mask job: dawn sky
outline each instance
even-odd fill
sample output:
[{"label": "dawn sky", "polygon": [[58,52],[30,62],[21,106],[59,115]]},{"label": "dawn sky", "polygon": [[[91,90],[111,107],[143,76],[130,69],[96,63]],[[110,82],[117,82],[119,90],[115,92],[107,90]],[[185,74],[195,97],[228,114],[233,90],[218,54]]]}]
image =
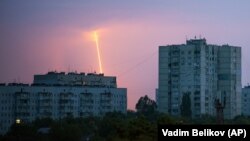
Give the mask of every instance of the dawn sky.
[{"label": "dawn sky", "polygon": [[103,70],[106,75],[117,76],[118,86],[128,88],[128,109],[134,109],[136,103],[140,96],[148,95],[155,100],[155,90],[158,84],[158,46],[170,44],[183,44],[188,39],[201,36],[207,38],[207,43],[220,45],[227,44],[242,47],[242,86],[245,86],[250,80],[250,47],[250,1],[246,0],[210,0],[206,1],[196,0],[128,0],[124,1],[112,0],[76,0],[72,1],[66,0],[0,0],[0,82],[17,82],[32,83],[33,74],[43,74],[53,70],[59,71],[95,72],[99,72],[97,52],[95,47],[95,43],[91,37],[91,31],[97,31],[99,35],[99,41]]}]

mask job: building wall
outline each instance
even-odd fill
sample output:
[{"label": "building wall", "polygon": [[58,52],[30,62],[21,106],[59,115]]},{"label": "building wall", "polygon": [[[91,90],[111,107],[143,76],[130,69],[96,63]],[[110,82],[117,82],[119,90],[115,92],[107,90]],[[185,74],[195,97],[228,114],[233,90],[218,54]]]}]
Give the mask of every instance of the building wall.
[{"label": "building wall", "polygon": [[169,53],[168,53],[169,48],[159,47],[159,61],[158,59],[159,65],[159,70],[158,68],[159,74],[159,81],[158,86],[159,84],[158,91],[158,99],[157,104],[158,102],[158,108],[159,112],[168,113],[169,113],[169,108],[170,108],[169,104],[168,91],[168,75],[170,72],[170,70],[168,70],[169,58],[168,60]]},{"label": "building wall", "polygon": [[0,86],[0,111],[1,109],[0,118],[0,133],[5,133],[13,123],[14,123],[16,119],[20,119],[22,123],[23,122],[30,122],[38,118],[42,118],[49,117],[53,119],[58,119],[63,118],[69,116],[77,117],[96,116],[103,116],[106,112],[118,111],[126,114],[127,106],[127,92],[125,88],[94,88],[72,87],[55,87],[33,86]]},{"label": "building wall", "polygon": [[[241,74],[241,50],[239,47],[211,45],[207,44],[205,39],[193,39],[189,40],[188,39],[186,44],[179,45],[159,46],[159,73],[158,102],[158,111],[178,116],[180,113],[180,107],[183,94],[187,93],[190,94],[191,102],[192,117],[199,117],[206,114],[215,116],[216,112],[214,103],[215,99],[220,99],[222,103],[223,101],[222,95],[223,91],[227,91],[227,102],[224,113],[226,118],[232,118],[240,114],[240,107],[239,109],[240,100]],[[221,75],[224,76],[224,74],[229,74],[226,81],[219,79]]]},{"label": "building wall", "polygon": [[242,111],[242,115],[246,116],[250,116],[250,86],[247,86],[242,89],[242,94],[241,98],[242,102],[241,100],[242,104],[241,107]]},{"label": "building wall", "polygon": [[219,48],[219,52],[218,56],[219,61],[218,72],[218,89],[219,95],[218,95],[221,99],[225,98],[226,99],[224,112],[224,116],[227,118],[233,118],[236,116],[241,114],[241,49],[242,48],[225,45],[223,45],[223,46]]}]

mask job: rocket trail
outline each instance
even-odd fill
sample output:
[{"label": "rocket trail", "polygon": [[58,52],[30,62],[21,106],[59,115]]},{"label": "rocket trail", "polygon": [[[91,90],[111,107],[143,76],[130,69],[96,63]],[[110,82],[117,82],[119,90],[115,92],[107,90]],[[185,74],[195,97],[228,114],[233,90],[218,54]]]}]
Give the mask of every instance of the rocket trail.
[{"label": "rocket trail", "polygon": [[94,35],[94,37],[96,45],[98,57],[99,65],[100,73],[103,73],[102,66],[101,58],[100,53],[99,42],[97,33],[95,30]]}]

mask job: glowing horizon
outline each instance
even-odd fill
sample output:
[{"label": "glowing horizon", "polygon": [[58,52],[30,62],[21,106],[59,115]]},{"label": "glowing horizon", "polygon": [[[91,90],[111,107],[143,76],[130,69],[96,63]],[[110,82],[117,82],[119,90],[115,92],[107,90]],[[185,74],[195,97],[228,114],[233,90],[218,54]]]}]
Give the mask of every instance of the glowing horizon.
[{"label": "glowing horizon", "polygon": [[98,57],[99,67],[100,73],[103,73],[102,65],[100,53],[99,41],[97,31],[94,31],[94,38],[97,50],[97,53]]}]

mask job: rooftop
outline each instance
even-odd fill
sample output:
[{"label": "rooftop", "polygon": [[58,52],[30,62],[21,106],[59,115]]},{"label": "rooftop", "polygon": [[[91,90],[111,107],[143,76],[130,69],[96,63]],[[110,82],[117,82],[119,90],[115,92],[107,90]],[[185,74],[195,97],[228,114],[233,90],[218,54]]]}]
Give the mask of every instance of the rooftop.
[{"label": "rooftop", "polygon": [[206,39],[204,38],[196,39],[196,36],[195,39],[186,40],[186,44],[189,45],[198,45],[196,44],[200,45],[201,44],[206,45]]}]

